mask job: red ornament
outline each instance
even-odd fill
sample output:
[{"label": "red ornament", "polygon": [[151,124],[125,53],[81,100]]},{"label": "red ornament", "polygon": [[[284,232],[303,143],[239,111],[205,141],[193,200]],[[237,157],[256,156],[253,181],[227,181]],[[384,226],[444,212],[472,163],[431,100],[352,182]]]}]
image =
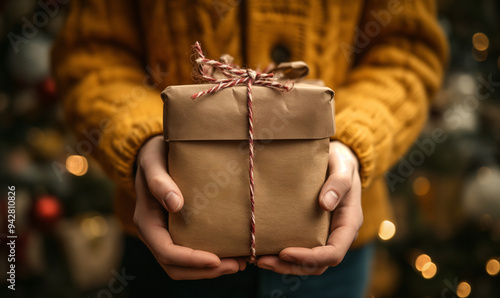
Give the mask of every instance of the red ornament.
[{"label": "red ornament", "polygon": [[62,207],[60,201],[56,197],[48,195],[37,198],[34,204],[33,213],[34,220],[37,225],[44,230],[49,230],[53,228],[57,223],[61,217],[62,213]]},{"label": "red ornament", "polygon": [[44,79],[38,84],[37,83],[37,88],[38,96],[41,102],[46,103],[51,103],[55,102],[57,97],[56,94],[56,85],[55,81],[52,77],[48,77]]}]

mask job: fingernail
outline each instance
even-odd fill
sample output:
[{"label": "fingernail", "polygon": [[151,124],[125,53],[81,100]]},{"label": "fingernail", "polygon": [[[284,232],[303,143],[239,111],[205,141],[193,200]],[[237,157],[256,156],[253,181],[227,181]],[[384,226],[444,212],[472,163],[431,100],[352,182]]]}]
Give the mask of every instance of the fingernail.
[{"label": "fingernail", "polygon": [[174,212],[178,211],[179,207],[180,209],[181,202],[180,197],[174,192],[169,192],[165,198],[164,200],[164,204],[169,211]]},{"label": "fingernail", "polygon": [[215,268],[220,266],[220,262],[216,262],[214,263],[210,263],[205,265],[205,268]]},{"label": "fingernail", "polygon": [[323,203],[327,210],[332,211],[334,208],[338,200],[338,196],[334,191],[330,190],[324,195],[323,199]]},{"label": "fingernail", "polygon": [[280,259],[284,260],[284,261],[296,263],[296,259],[293,257],[287,254],[284,254],[280,256]]},{"label": "fingernail", "polygon": [[230,269],[227,270],[222,273],[224,275],[229,274],[233,274],[237,272],[238,272],[238,270]]},{"label": "fingernail", "polygon": [[258,264],[258,268],[259,267],[263,269],[274,271],[274,268],[266,264]]},{"label": "fingernail", "polygon": [[240,262],[239,265],[239,271],[244,271],[246,268],[246,262]]}]

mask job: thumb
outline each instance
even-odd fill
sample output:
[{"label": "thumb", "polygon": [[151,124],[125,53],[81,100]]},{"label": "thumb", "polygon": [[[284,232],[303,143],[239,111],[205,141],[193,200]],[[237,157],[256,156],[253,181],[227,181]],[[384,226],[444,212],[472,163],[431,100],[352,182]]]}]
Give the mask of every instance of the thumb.
[{"label": "thumb", "polygon": [[164,208],[170,212],[178,212],[183,206],[184,200],[182,195],[178,187],[169,175],[165,172],[162,174],[152,174],[152,178],[151,176],[150,179],[146,173],[146,179],[148,187],[151,193],[160,203]]},{"label": "thumb", "polygon": [[328,167],[329,175],[320,192],[319,201],[321,207],[328,211],[333,211],[341,201],[351,190],[355,173],[357,172],[358,162],[356,157],[349,147],[338,141],[330,142]]},{"label": "thumb", "polygon": [[184,200],[180,190],[176,184],[168,174],[167,172],[165,146],[164,141],[160,138],[153,138],[143,146],[139,155],[139,162],[138,175],[143,175],[147,186],[150,192],[167,211],[171,212],[178,212],[183,206]]},{"label": "thumb", "polygon": [[351,189],[353,181],[353,170],[350,166],[350,163],[343,159],[339,158],[336,153],[330,154],[329,167],[329,175],[320,192],[319,201],[321,207],[327,211],[333,211],[344,197],[348,194]]},{"label": "thumb", "polygon": [[319,200],[320,205],[324,210],[329,211],[333,211],[338,205],[344,196],[351,190],[352,184],[352,176],[347,173],[343,172],[332,172],[323,186],[320,193]]}]

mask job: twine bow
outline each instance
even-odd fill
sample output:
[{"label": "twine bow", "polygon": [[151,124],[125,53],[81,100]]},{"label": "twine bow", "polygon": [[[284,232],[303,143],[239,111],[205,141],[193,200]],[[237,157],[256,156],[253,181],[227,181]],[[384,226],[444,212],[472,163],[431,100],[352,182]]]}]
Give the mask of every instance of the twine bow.
[{"label": "twine bow", "polygon": [[[251,217],[250,230],[251,234],[250,253],[250,263],[256,263],[255,220],[254,176],[254,150],[253,103],[252,86],[255,85],[274,88],[281,91],[289,91],[292,87],[290,84],[277,81],[273,73],[263,73],[255,71],[251,69],[241,69],[229,62],[226,55],[225,61],[218,61],[205,58],[198,41],[193,46],[195,53],[197,68],[199,77],[205,81],[216,85],[207,90],[196,93],[191,96],[193,100],[205,95],[215,93],[223,89],[239,85],[247,85],[247,91],[248,124],[249,124],[248,134],[249,144],[249,180],[251,212]],[[221,79],[207,73],[205,66],[209,67],[223,75]]]}]

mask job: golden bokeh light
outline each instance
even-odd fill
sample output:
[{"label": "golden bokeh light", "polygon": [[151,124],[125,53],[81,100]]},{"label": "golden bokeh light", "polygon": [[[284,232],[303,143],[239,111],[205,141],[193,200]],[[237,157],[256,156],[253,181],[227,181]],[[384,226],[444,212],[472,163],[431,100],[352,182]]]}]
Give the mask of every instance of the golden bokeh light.
[{"label": "golden bokeh light", "polygon": [[489,40],[487,36],[483,33],[479,32],[475,34],[474,34],[472,38],[473,47],[478,51],[485,51],[489,46]]},{"label": "golden bokeh light", "polygon": [[424,196],[425,195],[429,192],[430,188],[430,184],[429,180],[425,177],[421,176],[416,179],[415,180],[413,184],[413,189],[416,195],[420,196]]},{"label": "golden bokeh light", "polygon": [[83,234],[89,238],[96,238],[105,235],[108,231],[108,225],[106,221],[102,216],[98,215],[90,217],[88,217],[84,218],[80,223],[80,228]]},{"label": "golden bokeh light", "polygon": [[499,259],[491,258],[493,259],[489,259],[486,264],[486,271],[489,275],[493,276],[498,274],[500,271],[500,262],[497,260]]},{"label": "golden bokeh light", "polygon": [[415,261],[415,267],[418,271],[422,271],[425,264],[431,262],[431,258],[426,254],[422,254],[418,256]]},{"label": "golden bokeh light", "polygon": [[396,230],[395,224],[388,220],[384,220],[380,225],[378,235],[380,239],[384,240],[388,240],[392,238],[395,234]]},{"label": "golden bokeh light", "polygon": [[463,281],[458,284],[456,291],[457,296],[461,298],[464,298],[469,296],[471,292],[471,287],[468,283]]},{"label": "golden bokeh light", "polygon": [[424,278],[427,279],[433,278],[437,272],[437,265],[432,262],[427,262],[427,263],[423,265],[421,273]]},{"label": "golden bokeh light", "polygon": [[66,167],[68,171],[74,175],[78,176],[82,176],[83,175],[87,172],[88,168],[88,164],[87,160],[84,156],[76,155],[70,155],[66,160]]}]

